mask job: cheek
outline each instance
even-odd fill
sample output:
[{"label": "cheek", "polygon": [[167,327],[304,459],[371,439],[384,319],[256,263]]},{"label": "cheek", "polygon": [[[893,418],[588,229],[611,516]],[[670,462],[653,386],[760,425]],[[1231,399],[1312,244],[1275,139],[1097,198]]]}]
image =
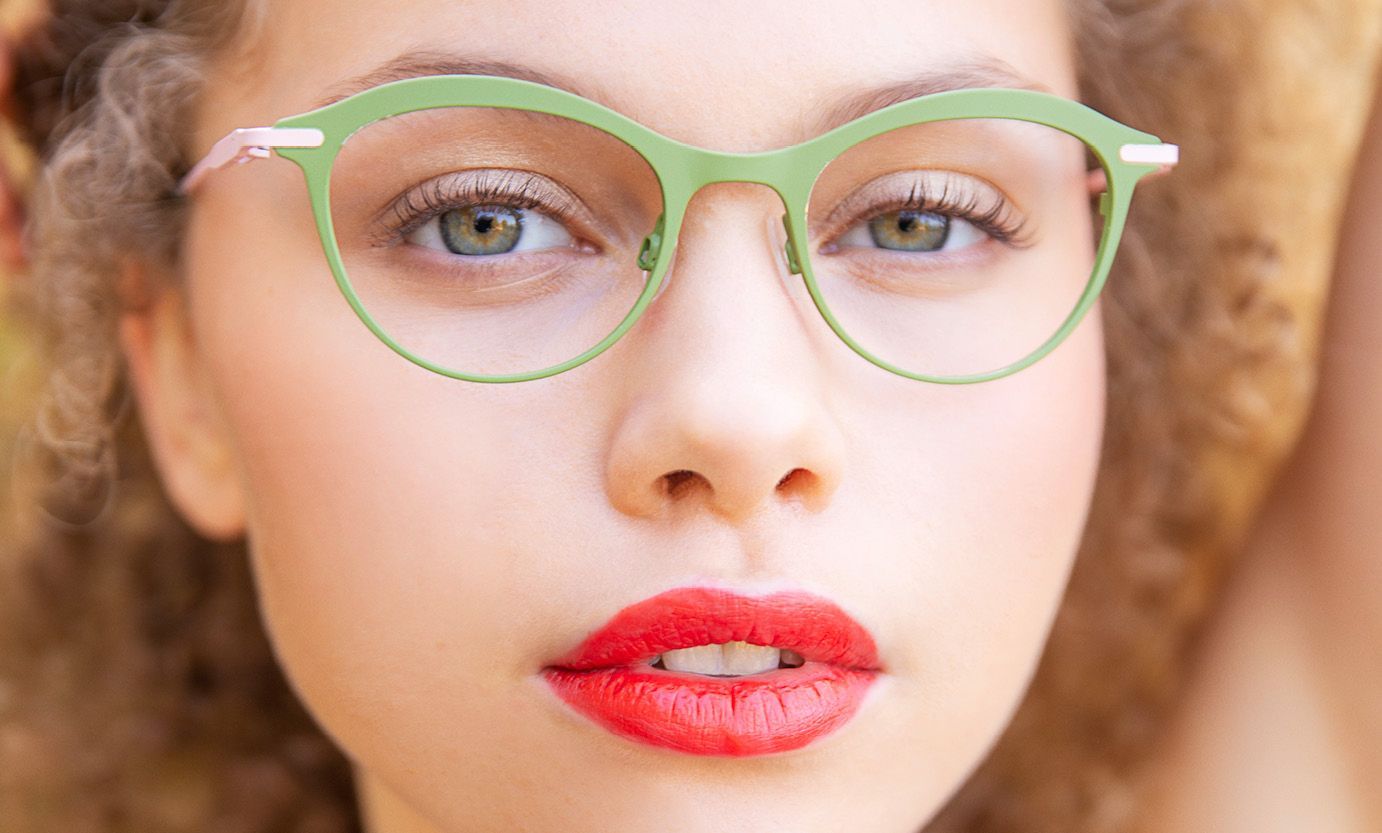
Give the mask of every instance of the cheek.
[{"label": "cheek", "polygon": [[[489,692],[527,666],[499,645],[514,645],[513,634],[535,630],[511,604],[537,581],[519,550],[546,555],[560,548],[542,506],[562,489],[529,425],[535,421],[556,424],[562,414],[545,411],[538,399],[552,396],[552,388],[466,385],[429,373],[392,352],[355,317],[326,270],[314,237],[266,233],[260,259],[246,263],[244,253],[210,243],[189,248],[193,262],[209,264],[197,273],[194,314],[236,450],[249,505],[249,542],[261,609],[276,652],[293,684],[332,733],[369,715],[371,722],[423,690],[432,698],[413,702],[412,717],[447,715],[452,729],[483,733],[485,720],[504,705],[481,705]],[[422,732],[436,725],[424,720],[411,726]]]},{"label": "cheek", "polygon": [[894,518],[906,560],[869,566],[905,588],[889,597],[906,601],[912,615],[899,612],[899,622],[910,622],[911,631],[898,637],[899,679],[913,697],[896,719],[923,722],[939,748],[968,749],[997,735],[1025,691],[1042,652],[1082,536],[1098,466],[1105,410],[1105,368],[1100,309],[1097,303],[1059,348],[1023,371],[993,382],[918,392],[926,401],[886,420],[875,435],[853,450],[862,465],[873,465],[888,476],[868,477],[878,515]]}]

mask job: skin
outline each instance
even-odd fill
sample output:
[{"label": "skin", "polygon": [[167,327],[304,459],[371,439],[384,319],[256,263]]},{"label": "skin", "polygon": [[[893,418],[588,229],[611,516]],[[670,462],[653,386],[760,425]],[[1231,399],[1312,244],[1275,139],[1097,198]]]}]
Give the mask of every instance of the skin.
[{"label": "skin", "polygon": [[[121,336],[156,461],[174,504],[204,536],[247,539],[264,618],[277,655],[301,700],[354,762],[371,833],[455,831],[916,831],[937,811],[992,747],[1027,688],[1067,582],[1092,494],[1104,417],[1104,351],[1097,305],[1061,347],[1021,373],[979,385],[924,385],[871,366],[833,335],[779,259],[781,202],[766,186],[712,184],[690,202],[669,287],[627,336],[602,356],[566,374],[518,385],[471,385],[424,371],[386,349],[343,303],[322,256],[300,172],[288,160],[274,159],[218,171],[194,197],[179,284],[122,321]],[[803,140],[793,128],[839,95],[986,53],[1060,95],[1076,96],[1067,25],[1058,0],[856,4],[685,4],[520,2],[473,9],[438,0],[297,0],[275,3],[251,73],[217,65],[188,149],[196,159],[227,131],[303,111],[345,79],[418,46],[510,61],[586,82],[610,106],[675,139],[727,151],[762,150]],[[847,726],[801,750],[758,758],[701,758],[628,742],[573,714],[540,683],[538,669],[624,606],[671,587],[706,582],[756,592],[803,587],[836,601],[873,633],[887,671]],[[696,474],[670,492],[663,476],[683,469]],[[149,277],[131,260],[129,279]]]}]

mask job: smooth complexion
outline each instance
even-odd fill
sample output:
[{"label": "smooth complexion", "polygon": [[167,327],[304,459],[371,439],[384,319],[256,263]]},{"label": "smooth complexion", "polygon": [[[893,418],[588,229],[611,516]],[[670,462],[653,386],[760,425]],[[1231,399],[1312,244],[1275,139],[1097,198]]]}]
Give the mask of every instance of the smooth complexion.
[{"label": "smooth complexion", "polygon": [[[156,461],[177,508],[207,537],[247,537],[265,625],[294,690],[355,764],[370,833],[541,831],[757,831],[905,833],[922,827],[990,750],[1026,690],[1066,585],[1092,494],[1104,416],[1104,356],[1098,306],[1054,353],[1014,376],[976,385],[921,384],[869,365],[833,335],[781,258],[781,203],[768,188],[737,182],[708,186],[691,201],[667,289],[625,338],[596,360],[555,378],[513,385],[467,384],[432,374],[399,358],[365,330],[341,297],[324,262],[299,170],[282,159],[223,170],[195,195],[177,291],[122,324],[122,337]],[[733,152],[775,148],[803,139],[837,99],[921,72],[995,59],[1058,95],[1077,96],[1066,23],[1059,0],[890,3],[735,3],[513,2],[501,5],[425,0],[279,0],[252,58],[217,65],[187,152],[195,160],[226,131],[305,110],[352,78],[413,49],[517,63],[572,81],[598,100],[676,139]],[[688,583],[722,586],[750,594],[801,588],[833,600],[874,634],[886,673],[843,729],[789,753],[734,759],[686,755],[620,738],[570,710],[540,681],[539,668],[628,604]]]}]

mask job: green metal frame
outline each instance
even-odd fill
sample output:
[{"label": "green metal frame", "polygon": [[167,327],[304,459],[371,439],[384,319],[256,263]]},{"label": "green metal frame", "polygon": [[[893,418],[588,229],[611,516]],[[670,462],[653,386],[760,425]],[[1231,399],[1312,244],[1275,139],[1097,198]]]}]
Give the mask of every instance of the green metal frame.
[{"label": "green metal frame", "polygon": [[[382,84],[320,108],[279,120],[273,129],[312,129],[322,132],[318,147],[273,146],[278,154],[296,163],[303,170],[322,245],[338,286],[361,321],[387,345],[409,361],[447,377],[474,382],[519,382],[547,377],[581,365],[610,347],[632,327],[659,291],[674,250],[686,205],[699,188],[717,182],[745,182],[765,184],[780,196],[785,207],[786,253],[791,272],[801,274],[815,305],[834,332],[857,353],[881,368],[918,381],[958,384],[993,380],[1027,367],[1054,349],[1078,324],[1101,292],[1114,257],[1137,180],[1175,161],[1175,147],[1117,121],[1077,101],[1029,89],[983,88],[947,91],[907,100],[875,111],[804,142],[772,151],[739,153],[717,151],[675,141],[614,110],[564,90],[520,79],[480,75],[433,75]],[[380,119],[422,109],[454,106],[484,106],[532,110],[569,118],[606,131],[626,143],[648,162],[661,184],[664,212],[643,243],[638,266],[649,273],[644,291],[622,322],[599,343],[568,361],[529,373],[481,377],[434,364],[399,345],[374,320],[353,291],[333,232],[329,193],[332,164],[347,139],[357,130]],[[1106,173],[1107,189],[1099,203],[1105,219],[1091,277],[1077,304],[1057,332],[1029,355],[1000,369],[981,374],[944,377],[913,373],[884,361],[854,341],[833,316],[820,291],[806,248],[806,212],[811,188],[824,168],[846,149],[883,132],[909,125],[939,120],[988,117],[1015,119],[1043,124],[1079,138],[1090,147]]]}]

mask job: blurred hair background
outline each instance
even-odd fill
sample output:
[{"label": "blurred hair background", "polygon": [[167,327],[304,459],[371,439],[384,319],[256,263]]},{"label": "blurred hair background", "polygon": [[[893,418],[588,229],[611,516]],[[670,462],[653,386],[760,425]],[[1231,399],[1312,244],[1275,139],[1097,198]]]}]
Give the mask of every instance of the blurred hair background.
[{"label": "blurred hair background", "polygon": [[[0,233],[0,461],[11,461],[15,435],[39,386],[39,371],[32,338],[20,317],[11,313],[11,295],[15,282],[20,279],[18,240],[8,240]],[[0,118],[0,230],[21,210],[18,197],[26,188],[34,170],[34,160],[17,136],[9,118]],[[37,0],[0,0],[0,32],[9,33],[22,28],[41,7]],[[7,468],[0,471],[0,506],[7,506],[12,480]],[[0,553],[5,552],[7,522],[0,521]],[[6,693],[0,680],[0,712]],[[0,78],[0,88],[8,85],[8,79]]]}]

